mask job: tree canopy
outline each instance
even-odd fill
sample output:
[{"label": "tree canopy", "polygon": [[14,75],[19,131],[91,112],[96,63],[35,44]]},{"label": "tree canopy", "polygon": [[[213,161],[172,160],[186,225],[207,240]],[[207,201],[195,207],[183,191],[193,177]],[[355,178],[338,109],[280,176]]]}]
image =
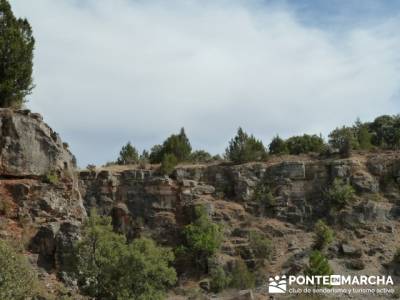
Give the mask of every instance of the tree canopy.
[{"label": "tree canopy", "polygon": [[32,77],[33,67],[33,53],[35,44],[35,40],[32,34],[32,29],[29,23],[26,19],[16,18],[13,13],[10,5],[7,0],[0,0],[0,107],[8,107],[19,108],[25,100],[25,97],[30,94],[34,86]]}]

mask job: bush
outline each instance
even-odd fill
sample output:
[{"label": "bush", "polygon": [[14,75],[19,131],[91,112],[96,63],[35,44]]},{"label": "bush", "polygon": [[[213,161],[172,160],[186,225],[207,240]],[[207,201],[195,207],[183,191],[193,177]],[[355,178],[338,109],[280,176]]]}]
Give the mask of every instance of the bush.
[{"label": "bush", "polygon": [[261,141],[257,140],[253,135],[249,135],[242,130],[242,128],[239,128],[236,135],[230,142],[225,154],[226,158],[233,162],[238,164],[253,161],[257,161],[264,160],[267,155],[265,148]]},{"label": "bush", "polygon": [[4,241],[0,239],[0,299],[7,300],[22,299],[26,299],[34,295],[37,283],[36,279],[36,275],[26,259],[13,248]]},{"label": "bush", "polygon": [[17,19],[12,12],[11,7],[7,0],[0,0],[0,52],[0,107],[14,107],[19,108],[25,100],[25,97],[30,94],[33,88],[32,69],[33,71],[33,53],[35,41],[32,35],[32,30],[29,22],[25,19]]},{"label": "bush", "polygon": [[207,270],[207,263],[208,259],[215,254],[220,247],[223,239],[222,227],[214,223],[213,223],[203,206],[197,206],[195,209],[196,220],[184,228],[183,232],[185,240],[185,251],[188,256],[189,254],[196,265],[204,270]]},{"label": "bush", "polygon": [[198,163],[202,163],[211,161],[213,158],[210,153],[207,152],[203,150],[197,150],[192,153],[191,153],[190,157],[190,161]]},{"label": "bush", "polygon": [[315,247],[320,250],[332,243],[334,237],[334,233],[332,229],[322,220],[319,220],[315,225],[314,231],[315,233]]},{"label": "bush", "polygon": [[333,182],[331,186],[326,193],[326,198],[330,201],[332,206],[339,210],[342,209],[351,202],[354,198],[355,191],[351,185],[338,178],[336,178]]},{"label": "bush", "polygon": [[165,154],[162,161],[160,169],[160,173],[164,175],[170,175],[174,171],[175,167],[178,163],[178,161],[176,157],[172,154]]},{"label": "bush", "polygon": [[119,154],[119,156],[117,160],[117,163],[120,165],[125,165],[134,164],[138,163],[139,159],[138,151],[137,151],[135,147],[134,148],[130,142],[129,142],[124,146],[123,146]]},{"label": "bush", "polygon": [[222,267],[218,266],[218,267],[213,268],[210,273],[211,277],[210,285],[213,292],[217,293],[223,290],[227,287],[228,287],[231,281],[229,275],[227,275]]},{"label": "bush", "polygon": [[55,171],[50,171],[44,175],[43,178],[43,182],[54,185],[57,185],[59,182],[59,176],[57,172]]},{"label": "bush", "polygon": [[245,263],[242,259],[238,259],[235,264],[231,274],[231,279],[230,286],[234,288],[241,289],[247,289],[251,288],[255,286],[255,277],[253,273],[249,271],[247,266]]},{"label": "bush", "polygon": [[274,197],[269,184],[268,183],[260,182],[256,187],[254,191],[253,198],[254,200],[266,208],[272,208],[276,206],[276,201],[275,197]]},{"label": "bush", "polygon": [[314,152],[319,153],[323,150],[325,145],[323,140],[322,137],[315,135],[309,135],[305,134],[302,136],[293,136],[286,140],[286,143],[289,154],[296,155],[306,153]]},{"label": "bush", "polygon": [[272,241],[269,239],[265,237],[260,233],[256,231],[251,231],[249,235],[249,240],[250,246],[253,251],[256,258],[263,259],[271,259],[272,254],[273,250]]},{"label": "bush", "polygon": [[333,274],[332,268],[331,267],[327,259],[320,251],[316,250],[310,254],[309,261],[309,263],[304,273],[308,276],[328,276]]},{"label": "bush", "polygon": [[184,128],[181,128],[180,134],[174,134],[169,137],[164,141],[163,145],[155,145],[152,149],[149,157],[151,163],[161,163],[165,155],[170,154],[174,155],[178,161],[178,162],[187,161],[190,159],[190,155],[192,150],[189,140],[186,135]]},{"label": "bush", "polygon": [[163,299],[166,288],[176,282],[176,272],[170,265],[174,259],[172,252],[165,248],[159,247],[151,240],[143,238],[134,240],[131,244],[127,244],[125,236],[112,232],[111,218],[98,216],[94,211],[85,223],[82,232],[82,239],[75,245],[76,260],[74,264],[75,273],[82,291],[87,295],[99,299]]},{"label": "bush", "polygon": [[382,116],[378,117],[370,124],[369,128],[373,135],[372,140],[373,145],[383,148],[392,149],[400,149],[400,115],[391,116],[387,115]]},{"label": "bush", "polygon": [[329,143],[333,148],[338,149],[341,154],[345,156],[349,156],[350,151],[354,149],[358,149],[359,145],[355,129],[351,127],[342,126],[344,127],[334,129],[329,135]]},{"label": "bush", "polygon": [[277,136],[273,138],[273,139],[269,145],[269,150],[270,154],[288,154],[289,152],[286,142],[277,135]]}]

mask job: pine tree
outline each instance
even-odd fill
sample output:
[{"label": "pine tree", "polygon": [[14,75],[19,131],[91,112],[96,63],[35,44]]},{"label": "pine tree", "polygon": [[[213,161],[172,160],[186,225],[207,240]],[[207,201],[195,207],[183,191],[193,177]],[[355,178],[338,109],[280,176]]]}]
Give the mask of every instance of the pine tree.
[{"label": "pine tree", "polygon": [[138,162],[139,158],[138,152],[135,147],[134,148],[130,142],[129,142],[124,146],[123,146],[120,152],[119,157],[117,160],[117,163],[121,165],[123,165],[134,164]]},{"label": "pine tree", "polygon": [[33,53],[35,41],[32,35],[32,30],[29,22],[25,19],[20,19],[15,17],[7,0],[0,0],[0,107],[8,107],[19,108],[25,100],[25,97],[30,94],[34,86],[32,77],[33,63]]}]

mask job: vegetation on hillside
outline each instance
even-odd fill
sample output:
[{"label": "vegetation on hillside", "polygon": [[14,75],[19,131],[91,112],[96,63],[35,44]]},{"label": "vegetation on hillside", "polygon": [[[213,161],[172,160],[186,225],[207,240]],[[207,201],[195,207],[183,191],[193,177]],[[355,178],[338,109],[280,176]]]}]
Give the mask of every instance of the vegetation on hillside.
[{"label": "vegetation on hillside", "polygon": [[165,290],[176,282],[176,272],[170,265],[174,260],[174,256],[171,250],[157,246],[153,240],[145,238],[134,239],[132,243],[127,243],[125,236],[113,232],[111,218],[99,216],[93,211],[85,223],[82,230],[82,237],[75,247],[76,259],[74,264],[75,274],[81,289],[86,295],[100,299],[163,299]]}]

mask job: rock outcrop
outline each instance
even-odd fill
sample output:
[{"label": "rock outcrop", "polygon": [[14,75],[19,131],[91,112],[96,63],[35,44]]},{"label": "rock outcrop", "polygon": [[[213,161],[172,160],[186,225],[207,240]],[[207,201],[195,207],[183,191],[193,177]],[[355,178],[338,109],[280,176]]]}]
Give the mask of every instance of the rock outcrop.
[{"label": "rock outcrop", "polygon": [[0,209],[1,217],[0,236],[16,239],[24,243],[32,252],[38,256],[37,264],[49,271],[61,271],[69,264],[65,261],[73,239],[79,229],[80,223],[85,217],[86,213],[78,187],[75,165],[75,159],[69,150],[67,144],[62,142],[59,136],[48,125],[44,123],[40,115],[31,113],[27,110],[14,111],[9,109],[0,109]]}]

